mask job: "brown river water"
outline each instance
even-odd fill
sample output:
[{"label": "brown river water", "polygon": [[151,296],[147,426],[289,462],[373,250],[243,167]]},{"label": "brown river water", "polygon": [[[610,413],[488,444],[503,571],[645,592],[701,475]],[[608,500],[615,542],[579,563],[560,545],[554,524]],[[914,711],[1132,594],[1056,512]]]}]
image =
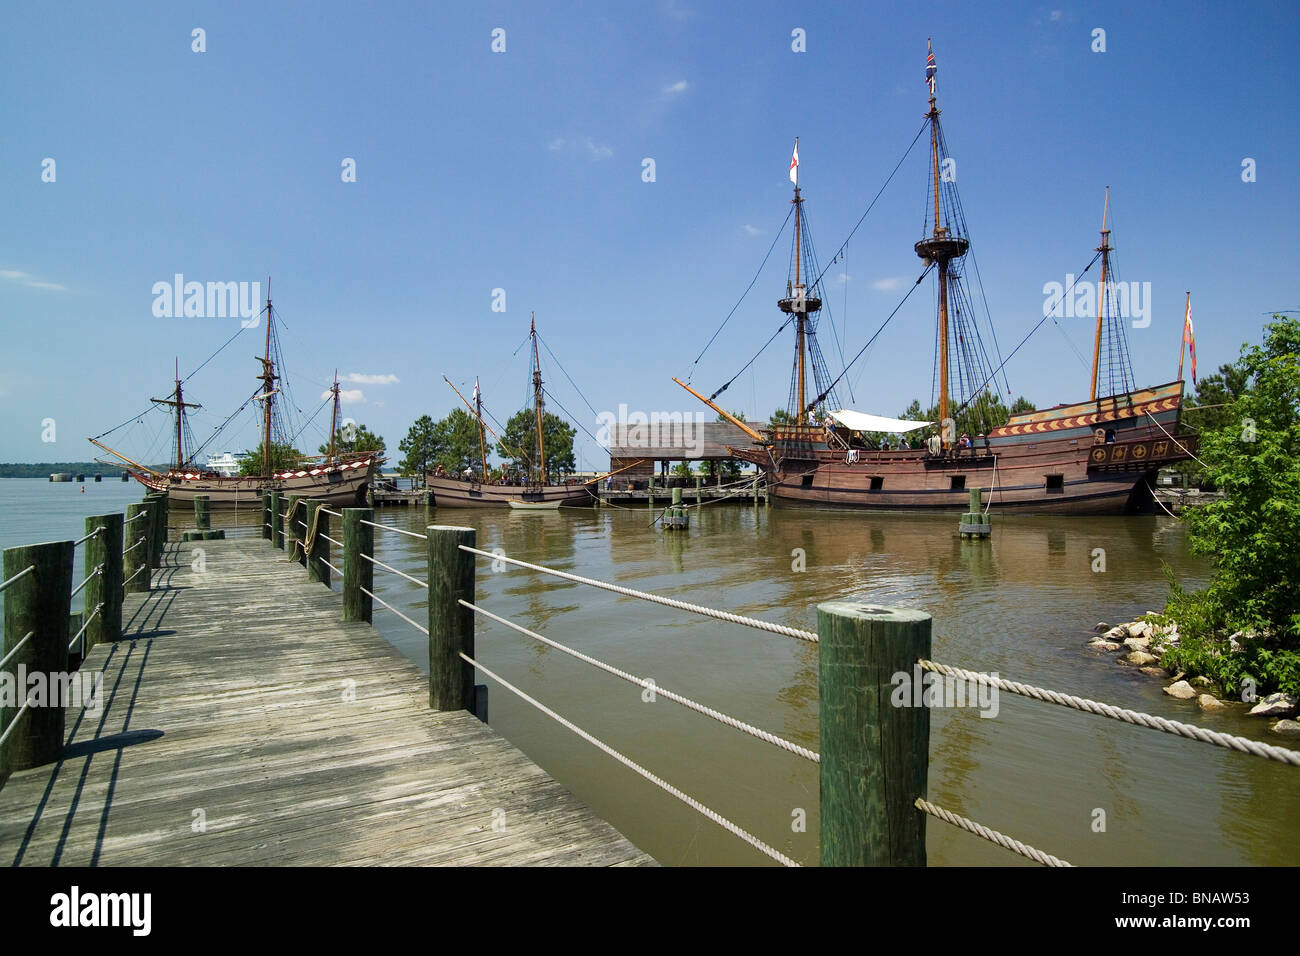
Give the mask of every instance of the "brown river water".
[{"label": "brown river water", "polygon": [[[1086,647],[1094,623],[1124,621],[1164,603],[1164,561],[1189,585],[1202,583],[1209,565],[1190,553],[1184,530],[1173,518],[994,517],[991,541],[965,542],[956,536],[957,515],[826,512],[725,504],[693,510],[687,532],[663,532],[647,510],[565,510],[554,514],[393,507],[379,512],[382,524],[420,532],[427,523],[475,527],[480,548],[539,564],[813,631],[819,601],[850,599],[921,609],[933,615],[933,659],[1214,729],[1281,744],[1241,707],[1214,715],[1162,694],[1163,684]],[[1283,865],[1300,857],[1299,769],[1004,693],[993,717],[982,717],[977,707],[933,709],[928,797],[933,802],[1078,865]],[[814,645],[656,605],[482,559],[477,570],[477,603],[488,610],[631,673],[814,750],[818,747],[817,651]],[[801,863],[817,864],[817,766],[668,701],[643,702],[642,690],[487,619],[479,618],[475,654],[484,665],[654,773]],[[490,686],[490,724],[658,861],[671,865],[751,865],[772,861],[481,675]],[[77,494],[76,487],[23,481],[0,486],[3,546],[80,534],[81,515],[117,509],[140,494],[115,483]],[[1005,865],[1029,862],[937,820],[928,821],[930,865]],[[424,542],[376,530],[376,558],[418,577],[425,575]],[[376,605],[373,623],[399,649],[426,668],[425,637]],[[425,591],[393,575],[376,571],[376,594],[422,622]],[[26,498],[73,499],[41,510],[41,534],[32,533]],[[213,527],[255,526],[260,513],[213,514]],[[1093,571],[1098,547],[1105,551],[1105,571]],[[796,833],[793,820],[806,814],[806,830]],[[806,571],[791,570],[802,548]]]}]

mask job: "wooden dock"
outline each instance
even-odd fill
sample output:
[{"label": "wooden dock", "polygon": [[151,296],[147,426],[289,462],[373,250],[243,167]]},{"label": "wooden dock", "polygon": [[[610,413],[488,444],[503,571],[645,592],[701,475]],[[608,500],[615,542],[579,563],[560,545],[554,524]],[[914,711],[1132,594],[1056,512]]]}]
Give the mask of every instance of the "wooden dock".
[{"label": "wooden dock", "polygon": [[304,579],[302,567],[260,537],[168,545],[151,592],[125,596],[122,640],[93,647],[82,669],[104,672],[100,711],[68,709],[66,746],[58,762],[14,773],[0,788],[0,860],[11,865],[654,865],[650,859],[487,725],[465,711],[432,712],[425,675],[367,624],[342,622],[340,593]]}]

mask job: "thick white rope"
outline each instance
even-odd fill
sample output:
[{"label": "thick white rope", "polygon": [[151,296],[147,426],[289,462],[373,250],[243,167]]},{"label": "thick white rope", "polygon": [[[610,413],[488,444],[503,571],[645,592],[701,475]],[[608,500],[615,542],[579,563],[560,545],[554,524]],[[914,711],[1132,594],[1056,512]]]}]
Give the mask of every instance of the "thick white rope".
[{"label": "thick white rope", "polygon": [[318,530],[317,535],[325,540],[338,547],[343,547],[342,543],[319,531]]},{"label": "thick white rope", "polygon": [[132,517],[124,520],[124,524],[128,524],[137,520],[147,517],[149,513],[148,510],[143,510],[138,512]]},{"label": "thick white rope", "polygon": [[408,574],[381,562],[369,555],[363,554],[359,555],[364,559],[381,568],[404,578],[421,587],[428,588],[427,582],[422,581]]},{"label": "thick white rope", "polygon": [[123,556],[139,546],[146,540],[143,536],[137,540],[131,547],[127,548],[123,551]]},{"label": "thick white rope", "polygon": [[4,590],[35,570],[36,566],[34,563],[0,584],[0,591]]},{"label": "thick white rope", "polygon": [[32,702],[34,690],[26,699],[22,707],[17,711],[7,727],[0,735],[0,746],[2,746],[19,722],[22,716],[29,708]]},{"label": "thick white rope", "polygon": [[361,523],[381,530],[394,532],[406,535],[415,538],[423,540],[427,540],[427,535],[421,534],[390,526],[379,524],[361,519]]},{"label": "thick white rope", "polygon": [[1151,486],[1149,481],[1145,482],[1152,495],[1154,501],[1171,517],[1177,518],[1177,515],[1170,510],[1158,496],[1155,489]]},{"label": "thick white rope", "polygon": [[146,570],[147,565],[141,565],[132,575],[124,580],[123,584],[124,588],[126,584],[130,583],[136,577],[141,573]]},{"label": "thick white rope", "polygon": [[101,562],[93,570],[81,583],[71,590],[70,597],[74,597],[89,584],[92,579],[102,573],[104,566]]},{"label": "thick white rope", "polygon": [[93,537],[107,530],[105,526],[99,526],[92,531],[74,542],[74,547],[83,543]]},{"label": "thick white rope", "polygon": [[460,658],[519,697],[599,749],[725,829],[737,836],[764,854],[788,867],[798,867],[798,863],[771,847],[743,829],[648,771],[630,759],[569,721],[482,665],[464,653],[459,653]]},{"label": "thick white rope", "polygon": [[954,677],[966,681],[989,685],[1008,692],[1081,711],[1172,734],[1300,767],[1300,752],[1259,742],[1242,737],[1213,731],[1176,721],[1029,685],[1005,680],[986,674],[961,669],[921,659],[918,663],[922,669]]},{"label": "thick white rope", "polygon": [[814,643],[819,640],[816,633],[730,613],[629,588],[537,565],[459,544],[461,550],[494,560],[499,561],[632,597],[699,614],[713,618]]},{"label": "thick white rope", "polygon": [[1145,413],[1161,430],[1168,437],[1183,451],[1204,467],[1209,468],[1206,464],[1194,454],[1174,436],[1168,432],[1160,422],[1149,412],[1149,411]]},{"label": "thick white rope", "polygon": [[429,632],[427,628],[419,624],[392,606],[364,587],[360,587],[359,589],[381,605],[397,615],[427,636]]},{"label": "thick white rope", "polygon": [[0,669],[2,669],[35,634],[35,631],[29,631],[0,661]]},{"label": "thick white rope", "polygon": [[[80,629],[68,644],[68,651],[72,648],[82,636],[90,624],[98,614],[104,605],[101,601],[94,609],[87,618]],[[83,643],[82,649],[82,653],[84,657],[85,648]]]},{"label": "thick white rope", "polygon": [[327,508],[323,506],[319,509],[329,515],[340,518],[344,518],[342,514],[338,512],[332,511]]},{"label": "thick white rope", "polygon": [[924,812],[1043,865],[1051,867],[1073,867],[1069,863],[989,828],[939,807],[921,798],[917,798],[913,805]]},{"label": "thick white rope", "polygon": [[489,618],[514,630],[631,683],[646,689],[652,689],[655,695],[660,695],[733,728],[814,762],[819,762],[819,755],[815,752],[668,690],[656,684],[651,680],[637,677],[496,615],[471,603],[458,599],[460,605]]},{"label": "thick white rope", "polygon": [[343,572],[339,569],[333,566],[329,561],[322,558],[320,559],[323,563],[337,574],[341,576],[343,575]]}]

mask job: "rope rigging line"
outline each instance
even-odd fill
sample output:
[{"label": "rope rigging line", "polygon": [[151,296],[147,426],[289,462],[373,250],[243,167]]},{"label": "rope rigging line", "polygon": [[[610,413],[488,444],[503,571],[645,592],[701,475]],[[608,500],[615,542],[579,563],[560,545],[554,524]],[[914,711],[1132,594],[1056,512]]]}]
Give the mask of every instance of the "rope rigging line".
[{"label": "rope rigging line", "polygon": [[378,524],[362,519],[360,523],[382,530],[395,532],[415,538],[427,541],[427,535],[408,531],[395,527]]},{"label": "rope rigging line", "polygon": [[808,409],[812,408],[826,396],[829,392],[847,373],[849,369],[868,349],[902,307],[910,296],[934,267],[932,262],[924,270],[890,314],[862,348],[832,382],[829,388],[808,405]]},{"label": "rope rigging line", "polygon": [[989,828],[939,807],[920,797],[913,802],[916,808],[928,814],[1045,866],[1054,867],[1073,867],[1069,863]]},{"label": "rope rigging line", "polygon": [[593,415],[598,415],[598,413],[568,373],[545,341],[539,333],[537,337],[552,359],[577,393],[591,411]]},{"label": "rope rigging line", "polygon": [[638,677],[543,636],[462,599],[458,599],[459,604],[476,613],[481,614],[501,624],[626,681],[665,697],[728,726],[814,762],[819,762],[819,755],[815,752],[675,693],[655,684],[652,680]]},{"label": "rope rigging line", "polygon": [[700,360],[708,350],[757,282],[763,271],[767,262],[784,232],[785,228],[794,212],[794,207],[792,203],[784,221],[774,237],[773,241],[762,261],[758,270],[740,298],[732,308],[696,358],[693,362],[686,378],[688,385],[692,380],[693,373]]},{"label": "rope rigging line", "polygon": [[1195,455],[1173,435],[1169,433],[1159,421],[1148,411],[1146,414],[1177,446],[1205,468],[1209,468],[1209,466]]},{"label": "rope rigging line", "polygon": [[762,353],[794,319],[796,315],[792,313],[778,328],[753,357],[734,375],[724,384],[710,395],[710,402],[724,391],[742,374],[753,364]]},{"label": "rope rigging line", "polygon": [[1300,752],[1255,741],[1242,737],[1208,730],[1184,723],[1025,684],[1006,680],[982,673],[965,670],[922,659],[918,664],[923,669],[969,682],[984,684],[1011,693],[1143,727],[1153,729],[1295,766],[1300,766]]},{"label": "rope rigging line", "polygon": [[628,596],[726,621],[814,643],[819,640],[816,633],[730,613],[613,584],[537,565],[463,545],[457,545],[460,550],[487,558],[499,561]]},{"label": "rope rigging line", "polygon": [[428,589],[428,583],[420,580],[408,574],[381,562],[369,555],[363,553],[360,556],[374,565],[402,577],[415,584]]},{"label": "rope rigging line", "polygon": [[546,715],[658,787],[684,803],[774,860],[788,867],[798,867],[798,863],[768,845],[743,829],[650,772],[638,764],[558,714],[464,653],[459,653],[460,658]]}]

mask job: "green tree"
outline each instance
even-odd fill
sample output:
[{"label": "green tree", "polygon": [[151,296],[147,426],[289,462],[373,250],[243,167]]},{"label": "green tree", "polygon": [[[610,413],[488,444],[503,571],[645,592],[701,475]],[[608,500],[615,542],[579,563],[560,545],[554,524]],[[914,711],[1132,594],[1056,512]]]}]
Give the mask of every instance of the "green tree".
[{"label": "green tree", "polygon": [[[335,437],[335,454],[344,454],[356,452],[373,452],[382,455],[385,450],[385,443],[382,437],[368,430],[364,424],[344,424],[337,430]],[[324,455],[329,453],[329,446],[323,443],[319,448],[319,453]]]},{"label": "green tree", "polygon": [[1234,383],[1243,389],[1228,405],[1218,427],[1201,432],[1198,454],[1208,475],[1225,498],[1194,508],[1188,514],[1189,540],[1197,553],[1216,555],[1216,568],[1205,594],[1212,619],[1228,628],[1284,629],[1291,648],[1300,648],[1300,539],[1300,323],[1294,318],[1275,315],[1260,346],[1244,345],[1238,367],[1243,377],[1234,381],[1225,373],[1225,393]]},{"label": "green tree", "polygon": [[772,412],[769,421],[769,425],[790,424],[795,424],[795,417],[787,410],[783,408],[778,408]]},{"label": "green tree", "polygon": [[[271,470],[276,472],[288,469],[299,464],[304,457],[303,453],[290,444],[272,442],[270,452]],[[264,453],[262,445],[245,451],[241,464],[240,476],[263,476]]]},{"label": "green tree", "polygon": [[453,474],[461,474],[467,467],[480,474],[483,468],[478,420],[464,409],[456,408],[433,426],[433,454],[434,462]]},{"label": "green tree", "polygon": [[[507,422],[502,442],[497,443],[496,451],[509,465],[532,475],[537,466],[536,413],[531,409],[523,409],[511,416]],[[576,466],[573,443],[577,431],[560,417],[544,411],[542,424],[546,463],[546,483],[552,483],[560,477],[573,471]]]},{"label": "green tree", "polygon": [[1036,406],[1022,395],[1015,400],[1010,409],[1010,414],[1018,414],[1024,412],[1031,412],[1036,410]]},{"label": "green tree", "polygon": [[[1245,392],[1247,384],[1247,371],[1236,363],[1227,363],[1220,366],[1218,372],[1201,379],[1194,392],[1184,403],[1181,422],[1198,433],[1220,430],[1229,422],[1230,405]],[[1178,472],[1184,476],[1184,482],[1198,483],[1208,489],[1214,487],[1212,480],[1208,479],[1201,464],[1193,460],[1187,460],[1176,465]]]},{"label": "green tree", "polygon": [[423,415],[416,420],[408,431],[407,436],[399,442],[399,450],[404,456],[398,467],[403,475],[415,477],[423,483],[425,473],[433,462],[436,451],[434,443],[434,432],[435,424],[429,415]]}]

